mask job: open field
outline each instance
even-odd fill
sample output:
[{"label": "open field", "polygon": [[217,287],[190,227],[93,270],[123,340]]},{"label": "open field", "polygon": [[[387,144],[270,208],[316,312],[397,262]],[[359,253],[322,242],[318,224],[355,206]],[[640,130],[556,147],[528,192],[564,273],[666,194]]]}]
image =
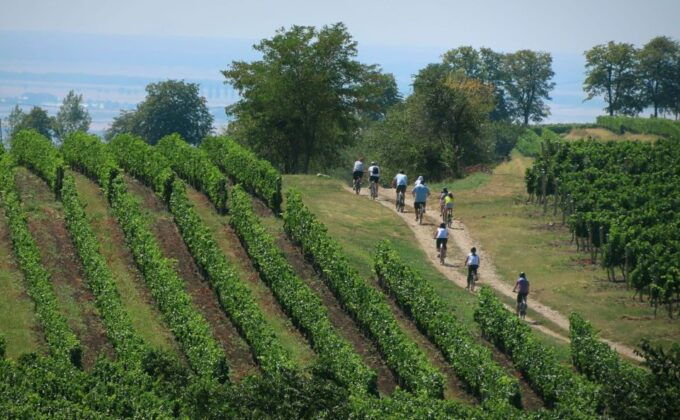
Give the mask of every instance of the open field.
[{"label": "open field", "polygon": [[610,141],[630,140],[643,141],[653,141],[661,137],[657,135],[626,132],[623,134],[619,134],[604,128],[573,128],[570,132],[563,136],[564,139],[569,140],[587,139],[591,138],[595,140]]}]

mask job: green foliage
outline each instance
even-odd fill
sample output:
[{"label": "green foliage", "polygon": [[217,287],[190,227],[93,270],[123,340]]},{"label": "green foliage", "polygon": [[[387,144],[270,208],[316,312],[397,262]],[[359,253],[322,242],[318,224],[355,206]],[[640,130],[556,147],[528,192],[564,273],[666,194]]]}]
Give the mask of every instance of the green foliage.
[{"label": "green foliage", "polygon": [[91,135],[81,132],[75,132],[66,137],[61,147],[61,151],[64,158],[72,168],[84,174],[99,183],[107,197],[113,179],[119,174],[120,170],[114,158],[109,151],[106,145],[97,136]]},{"label": "green foliage", "polygon": [[214,164],[222,171],[247,190],[262,199],[275,213],[279,213],[282,200],[281,187],[281,174],[267,161],[259,158],[249,150],[227,137],[208,137],[201,143],[201,147],[207,154]]},{"label": "green foliage", "polygon": [[641,368],[632,365],[620,359],[619,355],[606,344],[598,340],[592,326],[577,314],[573,313],[570,317],[570,333],[572,357],[574,366],[589,379],[601,385],[606,414],[618,419],[645,419],[676,418],[680,413],[680,402],[675,398],[668,398],[668,396],[678,392],[680,382],[677,377],[674,383],[665,378],[655,383],[653,374]]},{"label": "green foliage", "polygon": [[[224,353],[212,335],[210,327],[205,319],[194,306],[190,297],[184,289],[184,282],[173,269],[171,261],[164,257],[159,245],[150,230],[147,220],[138,203],[128,192],[118,169],[112,166],[109,148],[101,148],[95,159],[78,157],[73,154],[79,150],[83,153],[90,153],[93,149],[92,138],[87,136],[71,136],[68,140],[73,142],[67,158],[80,165],[87,165],[87,173],[99,176],[96,180],[100,186],[108,185],[108,198],[114,215],[122,228],[126,242],[145,281],[167,324],[173,332],[193,369],[200,375],[223,381],[227,380],[228,368]],[[129,136],[120,136],[117,144],[130,146],[132,155],[128,156],[123,155],[123,161],[130,165],[130,173],[146,175],[150,182],[156,181],[160,185],[166,185],[166,180],[151,173],[147,167],[158,168],[158,160],[153,166],[147,162],[143,155],[141,162],[134,161],[133,156],[138,151],[134,144],[137,140]],[[87,147],[77,148],[78,142],[82,142]]]},{"label": "green foliage", "polygon": [[261,41],[253,47],[261,55],[261,59],[250,63],[235,60],[223,74],[227,81],[239,92],[241,99],[227,108],[228,114],[236,117],[234,136],[287,173],[307,172],[313,167],[324,168],[337,162],[338,151],[352,143],[365,118],[382,118],[388,106],[398,101],[396,83],[392,75],[382,74],[377,65],[365,65],[357,61],[357,46],[344,24],[339,23],[319,29],[309,26],[293,26],[288,29],[282,28],[271,38]]},{"label": "green foliage", "polygon": [[139,363],[144,352],[149,350],[134,327],[123,305],[112,274],[104,258],[100,252],[99,242],[96,236],[92,231],[77,192],[74,178],[68,174],[64,179],[61,195],[68,229],[83,266],[87,283],[94,295],[97,307],[105,325],[107,335],[113,344],[119,358],[135,363]]},{"label": "green foliage", "polygon": [[467,329],[461,325],[452,312],[447,310],[432,286],[425,281],[421,276],[405,264],[387,241],[379,243],[375,257],[374,268],[380,282],[390,294],[394,296],[400,307],[413,319],[418,327],[441,351],[456,373],[485,405],[501,405],[511,403],[521,405],[518,380],[508,375],[495,363],[489,350],[475,340]]},{"label": "green foliage", "polygon": [[330,320],[326,309],[316,294],[297,276],[272,237],[267,231],[253,211],[250,198],[239,185],[231,191],[231,217],[230,221],[262,278],[272,290],[277,300],[296,325],[305,333],[312,346],[331,375],[342,384],[354,390],[376,390],[376,374],[367,367],[348,342],[338,335]]},{"label": "green foliage", "polygon": [[39,250],[29,230],[25,212],[22,207],[14,179],[14,163],[12,154],[4,154],[0,159],[0,192],[7,219],[14,251],[17,260],[26,280],[28,294],[34,300],[36,313],[42,327],[51,354],[56,358],[68,361],[80,366],[82,354],[82,349],[77,338],[68,326],[65,319],[59,311],[49,274],[42,264]]},{"label": "green foliage", "polygon": [[31,130],[24,130],[19,132],[13,137],[12,146],[12,152],[16,158],[18,164],[23,165],[32,170],[46,182],[54,192],[58,195],[61,189],[64,167],[64,162],[57,149],[55,149],[51,141],[47,138],[35,131]]},{"label": "green foliage", "polygon": [[[602,255],[601,263],[608,268],[609,279],[616,279],[615,268],[619,268],[627,281],[641,297],[646,294],[654,308],[665,304],[672,318],[677,294],[680,290],[680,244],[677,240],[680,200],[680,192],[677,187],[677,180],[680,175],[680,156],[679,139],[659,139],[655,144],[635,142],[612,142],[606,143],[587,141],[545,143],[544,152],[527,172],[527,191],[537,196],[542,194],[542,184],[545,176],[546,194],[557,198],[578,244],[588,248],[594,255],[598,250]],[[603,117],[602,121],[629,121],[623,117]]]},{"label": "green foliage", "polygon": [[530,157],[537,157],[540,153],[542,140],[540,136],[536,134],[534,130],[526,129],[523,133],[519,138],[517,142],[515,147],[522,155]]},{"label": "green foliage", "polygon": [[546,52],[538,52],[530,50],[520,50],[504,57],[506,67],[510,77],[505,85],[508,93],[509,105],[515,118],[527,126],[530,121],[539,122],[549,115],[549,108],[544,102],[551,99],[549,94],[556,84],[550,81],[554,75],[552,68],[552,56]]},{"label": "green foliage", "polygon": [[337,242],[329,236],[326,229],[307,208],[296,191],[290,189],[287,194],[286,209],[284,216],[284,227],[291,239],[300,244],[304,253],[318,270],[322,277],[344,307],[375,342],[378,348],[385,358],[387,364],[394,372],[400,382],[405,388],[414,392],[423,392],[433,397],[441,397],[443,393],[443,379],[441,373],[429,363],[416,344],[405,335],[398,325],[383,295],[366,283],[348,263]]},{"label": "green foliage", "polygon": [[586,58],[586,78],[582,89],[588,94],[586,101],[598,96],[603,96],[607,105],[605,109],[611,117],[615,114],[635,115],[643,109],[644,105],[640,99],[639,89],[641,88],[637,72],[638,62],[638,52],[632,44],[624,43],[616,43],[611,41],[606,44],[597,45],[584,53]]},{"label": "green foliage", "polygon": [[[171,161],[163,157],[160,152],[140,139],[118,136],[112,143],[112,147],[125,157],[120,163],[129,172],[153,188],[163,196],[169,197],[166,203],[173,215],[180,232],[196,263],[206,276],[216,292],[220,303],[251,347],[258,362],[266,372],[274,373],[293,368],[293,363],[282,347],[249,290],[239,279],[234,269],[227,261],[211,234],[198,215],[187,197],[183,182],[175,178],[171,168]],[[177,144],[184,144],[180,147],[189,147],[180,138],[176,138]],[[173,146],[166,142],[165,149]],[[155,177],[153,169],[161,175]],[[182,156],[175,152],[172,156]]]},{"label": "green foliage", "polygon": [[550,407],[554,407],[560,412],[570,417],[594,417],[600,398],[599,389],[594,385],[583,380],[567,368],[559,363],[550,349],[543,346],[532,334],[530,327],[516,316],[508,311],[488,287],[483,287],[480,293],[479,304],[475,312],[475,319],[480,325],[483,335],[509,356],[518,370],[522,372],[532,387]]},{"label": "green foliage", "polygon": [[672,137],[680,139],[680,122],[670,120],[661,118],[641,118],[618,116],[614,117],[608,116],[597,116],[597,125],[617,133],[623,133],[627,131],[635,133],[657,135],[667,137]]},{"label": "green foliage", "polygon": [[654,112],[653,117],[658,117],[659,111],[674,111],[677,115],[680,102],[680,83],[677,78],[680,73],[680,43],[665,36],[659,36],[652,39],[639,50],[638,57],[637,77],[642,81],[642,100],[645,105],[652,105]]},{"label": "green foliage", "polygon": [[165,156],[171,165],[173,170],[187,182],[195,188],[206,194],[220,214],[226,212],[227,206],[227,180],[216,165],[212,163],[205,150],[189,146],[177,133],[163,138],[157,144],[158,151]]},{"label": "green foliage", "polygon": [[488,131],[495,148],[494,153],[494,157],[497,159],[501,159],[508,158],[513,150],[516,146],[520,137],[525,130],[522,126],[504,121],[496,121],[489,126]]},{"label": "green foliage", "polygon": [[80,131],[87,132],[91,122],[91,118],[87,110],[82,104],[82,95],[77,95],[72,89],[63,100],[63,102],[56,116],[53,121],[54,130],[56,137],[63,141],[69,134]]},{"label": "green foliage", "polygon": [[111,128],[107,132],[107,139],[113,138],[120,134],[127,133],[142,137],[151,144],[155,144],[164,136],[177,133],[190,143],[196,145],[212,131],[213,118],[208,109],[206,98],[199,96],[199,84],[173,80],[168,80],[161,82],[148,84],[146,88],[147,96],[137,107],[135,111],[122,111],[120,115],[114,119]]},{"label": "green foliage", "polygon": [[0,359],[2,359],[5,357],[6,353],[6,340],[4,336],[2,335],[0,335]]},{"label": "green foliage", "polygon": [[46,111],[40,107],[34,106],[29,113],[23,113],[17,105],[8,118],[9,126],[9,137],[14,138],[15,134],[23,130],[34,130],[46,138],[51,139],[53,122]]}]

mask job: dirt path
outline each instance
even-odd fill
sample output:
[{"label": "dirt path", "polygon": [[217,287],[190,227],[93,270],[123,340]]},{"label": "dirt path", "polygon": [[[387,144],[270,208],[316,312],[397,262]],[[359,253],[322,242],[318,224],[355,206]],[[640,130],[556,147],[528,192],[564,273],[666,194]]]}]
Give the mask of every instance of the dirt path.
[{"label": "dirt path", "polygon": [[[469,249],[475,246],[481,258],[479,273],[480,283],[491,287],[498,292],[514,299],[516,295],[512,291],[512,287],[500,279],[496,272],[492,257],[484,252],[483,246],[474,240],[464,225],[458,220],[454,220],[454,225],[450,232],[450,238],[458,249],[454,249],[449,244],[449,254],[445,265],[440,264],[434,248],[433,233],[439,222],[438,209],[431,209],[426,213],[424,224],[420,225],[415,220],[412,197],[407,192],[406,197],[407,209],[405,213],[396,213],[404,220],[414,233],[420,246],[440,273],[460,287],[465,288],[467,284],[465,276],[459,270],[462,266]],[[538,313],[568,333],[569,323],[567,317],[547,306],[532,299],[529,303],[529,309]],[[562,332],[557,332],[540,324],[530,317],[526,319],[532,327],[548,335],[569,343],[569,337]],[[625,345],[607,340],[603,340],[622,355],[630,359],[642,361],[632,348]],[[380,189],[378,202],[396,212],[394,204],[394,190]],[[362,189],[361,196],[368,196],[368,189]],[[349,186],[344,186],[345,190],[354,195],[354,193]],[[506,305],[511,311],[515,310]]]},{"label": "dirt path", "polygon": [[142,205],[151,215],[151,229],[165,256],[176,261],[175,270],[185,282],[186,289],[196,307],[204,316],[212,328],[214,337],[219,341],[224,350],[231,369],[230,375],[233,380],[238,380],[249,374],[256,373],[258,369],[249,347],[239,334],[237,330],[220,306],[217,297],[207,281],[203,278],[179,232],[170,213],[166,210],[164,205],[152,190],[131,177],[126,176],[126,184],[129,190],[133,195],[142,199]]},{"label": "dirt path", "polygon": [[115,352],[106,335],[106,331],[95,305],[95,300],[86,282],[82,265],[76,249],[70,236],[61,204],[55,200],[54,195],[45,182],[25,168],[20,168],[16,174],[16,180],[23,206],[27,213],[29,229],[36,242],[39,249],[42,263],[49,272],[58,301],[60,310],[84,347],[83,358],[83,366],[87,369],[93,366],[97,356],[104,355],[113,360]]}]

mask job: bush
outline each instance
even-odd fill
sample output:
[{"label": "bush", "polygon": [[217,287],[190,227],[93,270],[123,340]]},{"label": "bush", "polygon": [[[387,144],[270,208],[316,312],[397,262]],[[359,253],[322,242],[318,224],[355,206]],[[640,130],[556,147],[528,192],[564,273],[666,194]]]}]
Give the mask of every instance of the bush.
[{"label": "bush", "polygon": [[420,275],[404,264],[388,242],[384,241],[379,244],[375,257],[375,271],[381,283],[395,298],[400,307],[413,319],[418,327],[441,351],[456,373],[482,402],[488,405],[513,403],[521,406],[518,380],[505,373],[503,369],[493,361],[491,352],[484,346],[476,342],[468,330],[462,327],[452,312],[445,309],[444,304],[433,288]]},{"label": "bush", "polygon": [[549,407],[554,407],[562,413],[569,416],[586,417],[594,416],[600,401],[599,389],[593,384],[583,380],[557,361],[553,352],[546,348],[533,336],[529,327],[515,315],[508,311],[488,287],[483,287],[479,296],[479,303],[474,316],[485,336],[510,357],[517,369],[522,372],[532,387]]},{"label": "bush", "polygon": [[635,133],[657,135],[672,138],[680,138],[680,122],[670,120],[661,118],[647,118],[616,116],[599,116],[597,119],[597,125],[610,130],[614,132],[622,134],[627,131]]},{"label": "bush", "polygon": [[201,148],[206,151],[212,162],[237,183],[242,185],[245,189],[263,200],[277,215],[280,211],[282,201],[281,186],[281,174],[267,161],[259,158],[252,152],[227,137],[208,137],[201,144]]},{"label": "bush", "polygon": [[302,251],[312,263],[348,313],[357,321],[359,325],[373,340],[403,387],[414,392],[423,392],[433,397],[443,397],[443,378],[440,372],[428,362],[425,356],[413,341],[406,336],[397,323],[383,295],[365,282],[349,264],[338,243],[329,236],[326,229],[304,205],[298,192],[290,189],[287,194],[286,210],[284,214],[284,228],[291,239],[301,245]]},{"label": "bush", "polygon": [[342,384],[356,390],[376,390],[376,373],[366,366],[350,344],[337,333],[329,318],[326,308],[316,294],[297,276],[273,238],[267,231],[253,211],[251,199],[239,185],[231,191],[231,223],[264,281],[272,290],[278,301],[293,321],[306,335],[317,354],[332,376]]},{"label": "bush", "polygon": [[515,147],[518,152],[525,156],[530,157],[537,157],[540,153],[540,148],[541,138],[533,130],[527,129],[523,133],[519,138]]}]

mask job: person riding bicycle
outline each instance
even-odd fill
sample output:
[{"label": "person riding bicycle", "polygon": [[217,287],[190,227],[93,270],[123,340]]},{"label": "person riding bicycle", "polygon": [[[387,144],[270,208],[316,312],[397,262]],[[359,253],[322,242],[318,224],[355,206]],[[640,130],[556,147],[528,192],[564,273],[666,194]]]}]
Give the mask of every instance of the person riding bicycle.
[{"label": "person riding bicycle", "polygon": [[448,190],[447,188],[443,188],[441,193],[440,194],[439,198],[440,208],[440,212],[443,218],[444,215],[445,205],[445,199],[448,194]]},{"label": "person riding bicycle", "polygon": [[527,299],[529,292],[529,283],[524,272],[521,272],[517,281],[512,291],[517,293],[517,304],[516,311],[517,315],[520,315],[520,305],[522,302],[527,303]]},{"label": "person riding bicycle", "polygon": [[373,161],[368,169],[369,178],[369,182],[375,182],[376,186],[376,194],[379,183],[380,177],[380,169],[376,162],[374,161]]},{"label": "person riding bicycle", "polygon": [[398,201],[398,196],[400,192],[404,193],[405,195],[407,184],[408,186],[408,179],[403,170],[399,170],[397,174],[394,178],[392,183],[393,187],[396,187],[396,198]]},{"label": "person riding bicycle", "polygon": [[364,158],[360,158],[354,163],[353,172],[353,181],[356,183],[358,179],[360,183],[363,177],[364,163],[363,164]]},{"label": "person riding bicycle", "polygon": [[422,208],[424,212],[427,198],[430,194],[430,190],[425,184],[421,176],[421,182],[414,187],[412,191],[412,194],[414,198],[414,205],[416,216],[416,222],[418,219],[418,213],[420,208]]},{"label": "person riding bicycle", "polygon": [[453,216],[454,198],[453,193],[449,192],[445,198],[444,199],[444,207],[445,205],[444,212],[444,220],[448,222],[448,216],[450,212],[452,220]]},{"label": "person riding bicycle", "polygon": [[476,247],[472,247],[470,253],[465,260],[465,264],[468,268],[467,285],[466,289],[474,291],[474,287],[473,274],[476,278],[480,262],[480,259],[476,252]]},{"label": "person riding bicycle", "polygon": [[437,229],[435,233],[434,238],[436,240],[437,256],[441,258],[441,252],[446,250],[447,248],[448,235],[448,231],[445,223],[441,223]]}]

